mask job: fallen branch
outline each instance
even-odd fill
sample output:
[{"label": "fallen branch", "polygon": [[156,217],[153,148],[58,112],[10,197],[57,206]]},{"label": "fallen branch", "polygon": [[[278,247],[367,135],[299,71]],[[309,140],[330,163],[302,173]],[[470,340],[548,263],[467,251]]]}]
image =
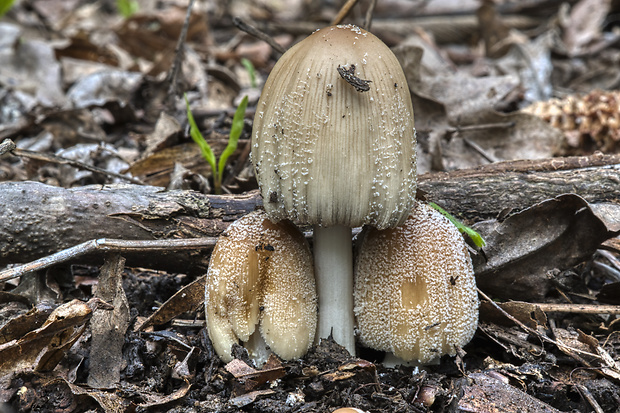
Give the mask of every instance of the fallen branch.
[{"label": "fallen branch", "polygon": [[475,221],[495,218],[500,214],[512,210],[516,212],[548,199],[567,193],[577,194],[590,203],[615,203],[620,205],[620,155],[594,155],[590,156],[499,162],[475,168],[423,175],[419,176],[418,189],[426,194],[429,201],[435,202],[452,214]]},{"label": "fallen branch", "polygon": [[79,259],[84,256],[99,252],[113,252],[122,254],[126,254],[134,252],[159,252],[191,250],[212,249],[215,245],[218,238],[212,237],[165,240],[141,241],[132,241],[112,239],[100,239],[88,241],[83,243],[22,265],[16,266],[0,271],[0,282],[4,282],[14,278],[18,278],[30,272],[37,271],[48,268],[52,266]]},{"label": "fallen branch", "polygon": [[[259,194],[255,191],[241,196],[211,196],[189,191],[165,191],[161,188],[147,186],[129,185],[92,186],[69,189],[61,188],[34,182],[0,182],[0,265],[28,262],[61,250],[73,247],[88,241],[104,238],[134,240],[182,239],[204,237],[217,237],[231,222],[252,211],[261,203]],[[170,250],[148,255],[147,259],[143,251],[123,251],[128,266],[143,266],[182,273],[202,274],[206,270],[209,253],[202,250]],[[97,263],[91,254],[81,256],[80,262]]]},{"label": "fallen branch", "polygon": [[[189,191],[166,191],[155,187],[131,185],[92,186],[69,189],[55,187],[33,182],[6,182],[0,185],[0,265],[28,262],[61,250],[92,240],[103,238],[138,240],[176,239],[218,236],[233,221],[261,206],[262,201],[257,191],[239,195],[205,195]],[[519,211],[544,200],[566,193],[576,193],[591,203],[619,203],[620,167],[620,155],[596,155],[587,157],[577,157],[530,161],[501,162],[477,168],[446,173],[427,174],[419,177],[419,188],[427,197],[458,217],[474,221],[498,217],[500,213],[510,210]],[[143,252],[127,252],[128,266],[143,266],[172,271],[199,274],[206,270],[208,253],[196,249],[152,254],[145,258]]]}]

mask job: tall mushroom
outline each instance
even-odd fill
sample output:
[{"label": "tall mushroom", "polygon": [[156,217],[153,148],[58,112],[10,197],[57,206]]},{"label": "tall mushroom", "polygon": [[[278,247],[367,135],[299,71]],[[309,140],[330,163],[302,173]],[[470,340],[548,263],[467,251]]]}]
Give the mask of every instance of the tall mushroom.
[{"label": "tall mushroom", "polygon": [[395,227],[404,221],[414,204],[416,181],[415,135],[412,105],[406,79],[397,59],[387,46],[371,33],[352,25],[328,27],[317,31],[288,50],[275,65],[266,83],[257,107],[252,138],[252,159],[268,216],[274,221],[289,219],[298,224],[314,224],[314,254],[319,305],[318,338],[325,338],[332,333],[335,340],[354,354],[353,276],[351,228],[367,224],[380,229]]},{"label": "tall mushroom", "polygon": [[418,203],[411,216],[401,227],[382,231],[371,229],[363,234],[356,261],[355,274],[355,309],[361,341],[372,348],[392,353],[403,360],[425,363],[446,354],[454,355],[458,346],[463,346],[471,340],[477,328],[479,304],[471,259],[463,237],[455,226],[439,212],[425,204]]},{"label": "tall mushroom", "polygon": [[272,223],[261,210],[247,215],[231,224],[218,240],[210,259],[205,291],[205,306],[209,336],[218,355],[227,362],[232,360],[231,345],[242,342],[256,363],[264,362],[268,355],[267,347],[285,360],[303,356],[312,343],[315,335],[317,306],[312,260],[308,244],[299,230],[289,222]]}]

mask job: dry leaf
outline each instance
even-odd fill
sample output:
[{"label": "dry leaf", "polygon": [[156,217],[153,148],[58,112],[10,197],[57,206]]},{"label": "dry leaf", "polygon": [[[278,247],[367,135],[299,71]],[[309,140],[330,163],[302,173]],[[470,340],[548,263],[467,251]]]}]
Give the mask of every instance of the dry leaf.
[{"label": "dry leaf", "polygon": [[483,373],[473,373],[461,382],[462,384],[463,395],[458,402],[459,411],[478,413],[561,413],[560,411],[518,389],[503,381]]},{"label": "dry leaf", "polygon": [[0,376],[19,370],[27,370],[32,369],[44,371],[51,370],[70,347],[80,336],[84,332],[85,323],[90,319],[92,312],[88,305],[78,300],[74,300],[56,308],[41,327],[26,334],[21,338],[12,340],[0,345]]},{"label": "dry leaf", "polygon": [[485,249],[486,259],[480,254],[473,259],[478,287],[493,296],[499,298],[528,301],[541,301],[552,286],[551,279],[546,275],[548,271],[554,269],[567,269],[591,257],[602,241],[613,235],[593,213],[586,201],[574,194],[567,194],[538,204],[506,219],[504,222],[488,221],[478,223],[474,227],[488,243]]},{"label": "dry leaf", "polygon": [[[546,327],[547,321],[546,314],[535,304],[517,301],[511,301],[497,304],[505,311],[527,326],[535,330],[539,327]],[[497,308],[484,300],[480,306],[480,320],[494,323],[506,326],[513,326],[514,322],[510,320],[496,309]]]},{"label": "dry leaf", "polygon": [[204,303],[204,292],[206,275],[197,279],[184,287],[176,293],[155,311],[137,330],[143,331],[148,327],[152,325],[159,325],[167,323],[175,317],[183,313],[194,310]]},{"label": "dry leaf", "polygon": [[283,377],[285,373],[284,368],[278,358],[272,354],[270,354],[269,358],[262,369],[258,370],[250,366],[240,359],[235,359],[226,365],[225,369],[232,374],[237,379],[241,381],[246,380],[253,380],[259,385],[263,383],[275,381],[279,378]]},{"label": "dry leaf", "polygon": [[572,9],[567,21],[564,24],[564,34],[563,39],[571,57],[584,52],[595,41],[600,39],[602,35],[602,26],[609,13],[611,2],[610,0],[580,0]]},{"label": "dry leaf", "polygon": [[123,363],[123,346],[125,342],[125,333],[130,323],[129,306],[122,284],[122,273],[125,261],[120,255],[115,254],[106,258],[106,262],[102,268],[95,297],[113,305],[114,310],[99,309],[95,310],[91,322],[91,331],[92,337],[90,355],[90,368],[87,382],[90,387],[97,388],[112,388],[120,382]]}]

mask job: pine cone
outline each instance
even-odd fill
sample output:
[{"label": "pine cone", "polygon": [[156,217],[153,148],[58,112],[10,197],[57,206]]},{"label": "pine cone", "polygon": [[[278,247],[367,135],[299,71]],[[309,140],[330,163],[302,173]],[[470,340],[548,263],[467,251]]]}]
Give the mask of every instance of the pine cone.
[{"label": "pine cone", "polygon": [[605,91],[595,90],[586,95],[576,95],[568,96],[562,99],[554,99],[544,102],[537,102],[524,109],[525,112],[533,114],[547,121],[553,126],[560,129],[564,132],[566,140],[563,150],[559,155],[574,155],[594,152],[598,150],[604,153],[615,153],[620,152],[620,91]]}]

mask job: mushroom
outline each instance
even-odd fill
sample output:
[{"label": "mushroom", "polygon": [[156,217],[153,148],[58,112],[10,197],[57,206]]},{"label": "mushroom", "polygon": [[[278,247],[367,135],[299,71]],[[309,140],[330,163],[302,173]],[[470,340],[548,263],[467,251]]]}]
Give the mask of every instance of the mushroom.
[{"label": "mushroom", "polygon": [[356,260],[355,275],[355,310],[361,342],[372,348],[392,353],[402,360],[427,363],[445,354],[454,355],[457,347],[461,347],[470,341],[477,328],[479,302],[475,282],[473,268],[466,243],[457,228],[439,212],[423,203],[418,203],[411,215],[403,225],[394,229],[382,230],[370,229],[363,235]]},{"label": "mushroom", "polygon": [[382,229],[394,227],[404,222],[414,204],[416,181],[415,135],[412,105],[406,79],[397,59],[387,46],[371,33],[352,25],[328,27],[317,31],[288,50],[275,65],[265,85],[256,110],[252,138],[252,159],[268,217],[275,222],[285,219],[314,226],[314,253],[319,305],[318,338],[324,338],[332,334],[334,339],[354,354],[353,274],[351,227],[369,225]]},{"label": "mushroom", "polygon": [[212,254],[208,271],[205,292],[205,306],[209,336],[218,355],[227,362],[232,360],[231,349],[233,344],[243,342],[252,358],[259,364],[267,359],[266,346],[283,359],[301,358],[313,342],[316,330],[317,312],[317,303],[312,258],[308,244],[303,235],[293,224],[285,221],[275,224],[268,220],[264,211],[255,211],[232,223],[218,240]]}]

